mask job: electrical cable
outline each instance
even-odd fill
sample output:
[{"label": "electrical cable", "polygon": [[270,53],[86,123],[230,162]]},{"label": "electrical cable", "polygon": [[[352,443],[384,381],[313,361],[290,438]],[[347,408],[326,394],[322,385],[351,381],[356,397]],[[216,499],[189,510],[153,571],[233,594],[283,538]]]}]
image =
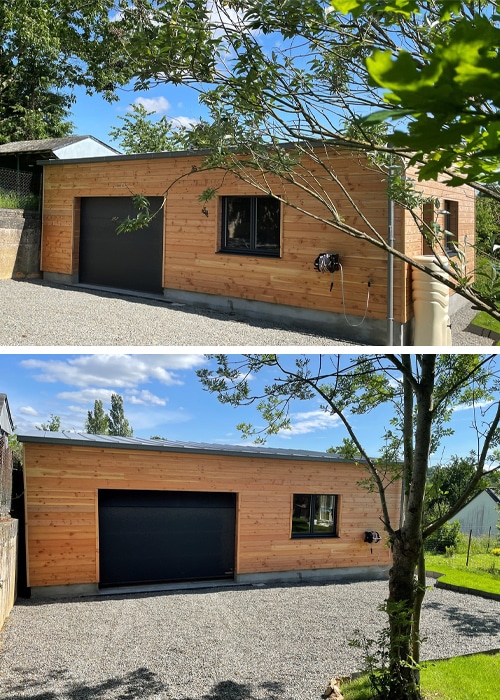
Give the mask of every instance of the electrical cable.
[{"label": "electrical cable", "polygon": [[347,319],[345,302],[344,285],[344,281],[343,268],[340,262],[338,264],[340,270],[341,276],[342,299],[343,313],[346,322],[349,326],[353,327],[357,327],[361,325],[365,321],[368,309],[370,296],[370,289],[371,283],[369,280],[368,283],[367,296],[365,310],[364,314],[360,322],[356,323],[352,323]]}]

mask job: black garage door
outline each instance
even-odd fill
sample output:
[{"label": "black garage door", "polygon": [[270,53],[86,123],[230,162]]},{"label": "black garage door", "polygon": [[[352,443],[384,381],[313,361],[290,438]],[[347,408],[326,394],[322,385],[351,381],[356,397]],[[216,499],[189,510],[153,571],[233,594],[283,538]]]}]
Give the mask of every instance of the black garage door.
[{"label": "black garage door", "polygon": [[[119,223],[128,216],[133,217],[137,214],[130,197],[90,197],[81,199],[79,278],[81,283],[127,290],[133,290],[151,293],[162,293],[163,215],[162,211],[155,217],[149,227],[135,231],[117,235],[116,228]],[[158,197],[149,198],[152,213],[162,205],[162,198]]]},{"label": "black garage door", "polygon": [[102,586],[190,580],[233,578],[235,549],[235,493],[221,493],[110,490],[109,490],[99,490],[99,530],[100,582]]}]

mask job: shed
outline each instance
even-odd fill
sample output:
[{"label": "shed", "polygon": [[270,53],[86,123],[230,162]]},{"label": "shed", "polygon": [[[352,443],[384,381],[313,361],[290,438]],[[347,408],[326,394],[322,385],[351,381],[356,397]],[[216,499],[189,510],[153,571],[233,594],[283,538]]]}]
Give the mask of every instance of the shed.
[{"label": "shed", "polygon": [[[357,485],[364,472],[363,466],[328,453],[251,446],[221,445],[82,434],[37,432],[17,436],[24,445],[28,585],[34,595],[87,594],[123,587],[210,580],[249,583],[282,580],[365,578],[386,576],[391,554],[383,544],[369,544],[364,541],[365,531],[381,530],[381,511],[377,496]],[[387,492],[389,510],[393,519],[399,517],[400,487],[392,485]]]},{"label": "shed", "polygon": [[477,537],[484,535],[491,535],[495,536],[499,533],[497,529],[500,521],[500,496],[496,490],[492,488],[487,488],[478,494],[453,517],[453,521],[458,520],[460,523],[460,531],[464,533],[469,534],[472,530],[472,536]]}]

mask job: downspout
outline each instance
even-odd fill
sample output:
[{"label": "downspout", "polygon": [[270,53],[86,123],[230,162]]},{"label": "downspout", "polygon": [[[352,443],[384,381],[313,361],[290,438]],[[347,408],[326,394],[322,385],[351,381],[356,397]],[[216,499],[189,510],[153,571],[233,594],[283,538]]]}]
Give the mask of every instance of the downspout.
[{"label": "downspout", "polygon": [[[394,260],[393,256],[389,251],[388,255],[387,272],[387,346],[394,346]],[[388,174],[388,245],[394,249],[394,202],[391,196],[391,191],[393,175],[393,163],[391,157]]]}]

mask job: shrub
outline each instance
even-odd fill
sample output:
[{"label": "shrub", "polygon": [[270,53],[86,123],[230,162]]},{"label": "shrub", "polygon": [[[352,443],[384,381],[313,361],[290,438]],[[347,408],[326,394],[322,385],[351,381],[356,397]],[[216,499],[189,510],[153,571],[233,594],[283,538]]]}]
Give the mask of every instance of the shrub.
[{"label": "shrub", "polygon": [[495,548],[497,549],[493,549],[491,553],[496,556],[500,556],[500,548]]},{"label": "shrub", "polygon": [[424,546],[425,551],[433,553],[446,554],[448,549],[452,548],[456,551],[458,546],[460,525],[459,521],[455,521],[452,523],[445,523],[442,527],[437,530],[425,541]]}]

